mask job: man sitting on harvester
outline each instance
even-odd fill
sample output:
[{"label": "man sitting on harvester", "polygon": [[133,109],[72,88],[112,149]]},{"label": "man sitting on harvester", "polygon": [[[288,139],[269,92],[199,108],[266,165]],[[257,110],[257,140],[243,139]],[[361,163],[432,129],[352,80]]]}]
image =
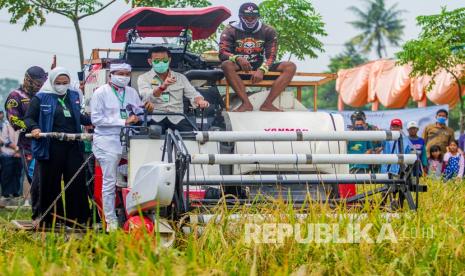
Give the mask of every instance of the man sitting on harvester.
[{"label": "man sitting on harvester", "polygon": [[282,111],[274,106],[273,102],[290,83],[296,71],[296,67],[294,63],[290,62],[276,62],[276,58],[278,46],[277,33],[272,27],[262,23],[260,19],[259,9],[257,5],[253,3],[245,3],[240,7],[239,12],[240,22],[233,22],[221,33],[220,42],[219,58],[223,62],[221,67],[229,84],[235,91],[242,101],[242,105],[235,110],[239,112],[253,111],[253,106],[246,94],[246,88],[241,78],[237,72],[241,70],[247,72],[252,71],[251,80],[253,84],[261,82],[268,71],[272,71],[281,72],[280,76],[276,79],[270,91],[269,95],[260,108],[261,111]]},{"label": "man sitting on harvester", "polygon": [[[171,60],[171,54],[168,48],[161,46],[153,47],[149,52],[148,61],[153,69],[140,76],[137,81],[139,92],[144,100],[152,103],[148,108],[149,111],[173,113],[184,113],[183,96],[187,97],[194,108],[206,108],[209,104],[197,90],[192,86],[187,78],[182,74],[170,70],[169,67]],[[190,123],[184,117],[175,115],[167,116],[156,115],[151,117],[151,124],[160,125],[165,133],[168,128],[182,131],[192,131],[193,129]]]}]

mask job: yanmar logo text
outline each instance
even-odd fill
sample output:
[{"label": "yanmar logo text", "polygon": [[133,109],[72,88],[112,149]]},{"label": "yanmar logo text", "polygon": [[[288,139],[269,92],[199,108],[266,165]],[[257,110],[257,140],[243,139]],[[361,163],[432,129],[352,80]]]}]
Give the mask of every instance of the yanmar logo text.
[{"label": "yanmar logo text", "polygon": [[270,132],[297,132],[295,131],[307,132],[310,130],[306,128],[266,128],[263,130]]}]

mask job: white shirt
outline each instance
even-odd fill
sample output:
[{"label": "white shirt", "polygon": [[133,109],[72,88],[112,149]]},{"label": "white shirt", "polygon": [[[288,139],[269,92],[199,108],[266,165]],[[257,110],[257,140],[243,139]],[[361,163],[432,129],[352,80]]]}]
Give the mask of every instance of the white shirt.
[{"label": "white shirt", "polygon": [[[152,69],[144,74],[140,75],[137,81],[139,91],[144,101],[150,101],[155,105],[154,112],[163,112],[184,113],[183,96],[187,97],[191,101],[192,106],[196,107],[195,98],[202,97],[200,93],[192,86],[187,78],[182,74],[172,71],[170,71],[171,76],[175,77],[176,82],[169,86],[167,88],[163,93],[169,93],[169,101],[165,103],[161,97],[155,97],[153,94],[154,89],[162,85],[163,81]],[[174,124],[178,123],[185,117],[177,116],[168,116],[168,120]],[[162,120],[167,116],[152,116],[152,119],[158,122]]]},{"label": "white shirt", "polygon": [[8,121],[7,119],[3,124],[3,126],[1,134],[1,140],[2,140],[4,144],[1,149],[2,154],[9,156],[14,156],[15,152],[12,148],[5,146],[8,144],[13,144],[17,145],[20,131],[15,131]]},{"label": "white shirt", "polygon": [[95,127],[93,139],[93,145],[110,152],[121,154],[122,150],[120,139],[121,128],[125,126],[126,119],[121,118],[121,109],[125,109],[128,104],[138,107],[142,105],[142,102],[136,90],[130,87],[126,86],[124,90],[120,88],[117,92],[121,99],[125,90],[123,104],[121,104],[120,100],[115,94],[111,86],[106,84],[94,91],[91,100],[91,117],[92,123]]}]

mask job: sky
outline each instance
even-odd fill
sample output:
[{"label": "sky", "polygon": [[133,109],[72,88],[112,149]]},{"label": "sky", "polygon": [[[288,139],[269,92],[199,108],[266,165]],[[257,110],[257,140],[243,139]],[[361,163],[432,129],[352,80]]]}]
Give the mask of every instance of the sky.
[{"label": "sky", "polygon": [[[46,69],[50,68],[53,54],[57,54],[57,64],[67,68],[74,73],[79,71],[79,61],[76,37],[71,21],[60,15],[49,14],[45,25],[33,27],[24,33],[21,23],[13,25],[8,23],[10,17],[6,10],[0,10],[0,78],[8,77],[21,80],[27,68],[34,65],[41,66]],[[330,58],[343,51],[343,44],[359,33],[348,22],[356,19],[353,13],[347,9],[351,6],[364,7],[365,2],[361,0],[312,0],[314,7],[322,16],[328,36],[320,38],[324,44],[325,52],[319,54],[319,58],[300,61],[294,60],[298,67],[298,71],[311,72],[321,72],[326,71]],[[124,44],[120,43],[111,43],[111,28],[120,16],[130,8],[123,0],[119,0],[101,13],[82,20],[81,25],[84,44],[84,54],[89,57],[93,48],[123,48]],[[419,32],[414,19],[419,15],[425,15],[439,13],[442,6],[452,9],[463,7],[465,3],[463,0],[386,0],[388,8],[398,2],[398,8],[406,11],[403,15],[405,27],[403,41],[416,38]],[[231,10],[232,16],[228,21],[237,20],[237,10],[242,3],[250,1],[225,0],[209,0],[214,5],[223,5]],[[389,46],[388,51],[389,56],[393,56],[399,48]],[[371,53],[370,58],[375,59],[375,55]]]}]

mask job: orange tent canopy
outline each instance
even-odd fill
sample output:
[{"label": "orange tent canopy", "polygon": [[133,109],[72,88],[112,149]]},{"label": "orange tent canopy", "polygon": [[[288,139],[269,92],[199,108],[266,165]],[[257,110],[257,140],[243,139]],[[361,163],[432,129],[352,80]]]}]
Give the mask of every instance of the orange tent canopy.
[{"label": "orange tent canopy", "polygon": [[[426,102],[426,98],[436,104],[447,104],[452,108],[459,100],[457,93],[457,85],[453,76],[443,70],[435,78],[435,83],[431,90],[427,92],[427,87],[431,80],[431,77],[425,76],[418,78],[409,78],[412,69],[410,65],[397,66],[395,60],[381,59],[353,68],[340,70],[337,75],[336,89],[339,94],[340,99],[344,104],[355,107],[359,107],[369,103],[380,103],[384,106],[390,108],[400,108],[405,107],[410,98],[422,105]],[[462,95],[465,95],[465,86],[462,91]]]}]

